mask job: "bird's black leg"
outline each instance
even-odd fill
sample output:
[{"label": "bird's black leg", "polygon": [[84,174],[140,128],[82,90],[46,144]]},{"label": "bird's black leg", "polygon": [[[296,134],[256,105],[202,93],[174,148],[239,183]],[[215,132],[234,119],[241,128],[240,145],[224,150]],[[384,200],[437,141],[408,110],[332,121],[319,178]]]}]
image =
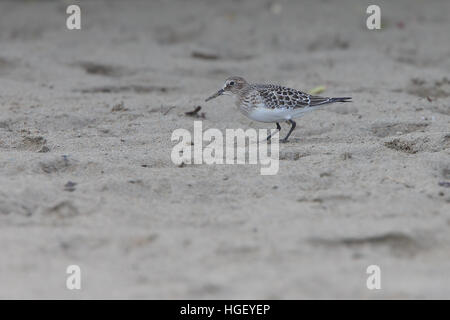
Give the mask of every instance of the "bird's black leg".
[{"label": "bird's black leg", "polygon": [[285,138],[280,140],[280,142],[285,143],[287,142],[289,137],[295,128],[296,126],[296,122],[292,120],[289,120],[289,121],[291,124],[292,125],[288,133]]},{"label": "bird's black leg", "polygon": [[[281,127],[279,123],[278,122],[276,123],[278,131],[282,130],[281,129]],[[273,134],[269,134],[268,138],[267,136],[267,141],[269,141],[271,139],[272,135]]]}]

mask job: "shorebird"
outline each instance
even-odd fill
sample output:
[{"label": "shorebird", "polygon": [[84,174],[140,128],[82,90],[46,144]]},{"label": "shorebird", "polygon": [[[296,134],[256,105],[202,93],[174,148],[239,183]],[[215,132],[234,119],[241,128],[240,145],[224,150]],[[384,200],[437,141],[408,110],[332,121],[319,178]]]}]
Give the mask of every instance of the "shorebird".
[{"label": "shorebird", "polygon": [[[294,89],[272,84],[251,84],[241,77],[234,76],[228,78],[221,89],[205,100],[206,102],[221,95],[230,95],[235,96],[235,102],[240,111],[249,118],[256,121],[268,123],[276,123],[277,131],[282,130],[279,122],[286,121],[291,124],[291,128],[285,138],[280,140],[280,142],[286,142],[296,126],[296,122],[292,119],[303,116],[305,113],[316,109],[320,106],[336,102],[349,102],[352,97],[337,97],[331,98],[311,95]],[[271,135],[268,135],[267,140],[271,140]]]}]

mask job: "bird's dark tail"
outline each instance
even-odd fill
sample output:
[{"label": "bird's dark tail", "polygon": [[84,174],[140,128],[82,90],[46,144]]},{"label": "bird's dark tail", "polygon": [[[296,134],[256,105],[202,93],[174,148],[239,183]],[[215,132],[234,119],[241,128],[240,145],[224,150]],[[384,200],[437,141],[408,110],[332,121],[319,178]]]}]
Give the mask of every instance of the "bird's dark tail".
[{"label": "bird's dark tail", "polygon": [[337,97],[335,98],[331,98],[329,102],[353,102],[351,101],[352,97]]}]

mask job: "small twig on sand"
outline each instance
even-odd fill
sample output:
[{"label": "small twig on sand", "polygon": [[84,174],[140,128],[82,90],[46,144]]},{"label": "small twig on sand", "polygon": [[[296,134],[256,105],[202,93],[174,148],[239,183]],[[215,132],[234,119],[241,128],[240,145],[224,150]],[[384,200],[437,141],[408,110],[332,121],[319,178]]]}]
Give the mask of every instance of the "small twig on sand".
[{"label": "small twig on sand", "polygon": [[172,106],[168,108],[163,114],[163,115],[167,115],[174,107],[175,109],[175,106]]},{"label": "small twig on sand", "polygon": [[387,176],[385,177],[397,183],[402,184],[406,187],[409,188],[413,188],[414,186],[400,180],[393,178],[389,176]]},{"label": "small twig on sand", "polygon": [[199,114],[200,109],[201,111],[201,106],[197,106],[193,111],[185,112],[185,115],[198,118],[203,118],[204,120],[205,116],[205,113],[203,112]]}]

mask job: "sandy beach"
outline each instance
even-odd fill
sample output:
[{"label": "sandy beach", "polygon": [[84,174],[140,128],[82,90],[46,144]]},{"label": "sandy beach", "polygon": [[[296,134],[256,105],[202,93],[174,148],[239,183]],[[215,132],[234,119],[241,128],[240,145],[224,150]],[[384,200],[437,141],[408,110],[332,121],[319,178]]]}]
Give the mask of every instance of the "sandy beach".
[{"label": "sandy beach", "polygon": [[[0,1],[0,299],[17,299],[313,299],[450,298],[450,1],[380,1],[382,30],[368,30],[366,8],[372,1],[205,1],[73,1],[81,7],[81,30],[66,29],[66,8],[72,1]],[[261,176],[259,165],[175,165],[171,160],[173,130],[183,128],[192,131],[196,120],[201,120],[204,128],[274,129],[274,125],[252,121],[238,112],[231,97],[220,97],[205,104],[204,99],[220,89],[227,76],[239,75],[254,83],[274,83],[306,91],[323,86],[322,96],[351,96],[354,102],[327,106],[300,118],[288,144],[280,144],[279,172],[272,176]],[[66,289],[66,269],[70,264],[81,267],[82,290]],[[378,265],[381,270],[381,290],[369,290],[366,285],[368,265]],[[199,105],[203,118],[185,115]]]}]

